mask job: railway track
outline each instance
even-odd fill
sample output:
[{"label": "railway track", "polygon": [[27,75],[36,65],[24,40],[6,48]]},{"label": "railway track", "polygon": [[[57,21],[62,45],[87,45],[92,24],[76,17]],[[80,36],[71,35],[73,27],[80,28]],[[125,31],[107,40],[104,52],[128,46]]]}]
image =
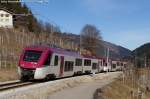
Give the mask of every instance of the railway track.
[{"label": "railway track", "polygon": [[32,82],[25,82],[17,81],[13,81],[15,82],[11,82],[0,84],[0,91],[4,91],[10,89],[17,88],[29,85],[34,84],[36,83]]},{"label": "railway track", "polygon": [[[25,86],[36,84],[40,82],[21,82],[20,80],[17,80],[17,81],[4,82],[4,83],[0,83],[0,93],[1,91],[5,91],[10,89],[19,88],[19,87],[24,87]],[[55,82],[57,80],[63,79],[63,78],[57,78],[57,79],[55,79]],[[69,77],[64,77],[64,78],[69,78]],[[48,82],[46,81],[46,82]],[[52,80],[51,80],[52,81]],[[41,83],[41,82],[40,83]]]},{"label": "railway track", "polygon": [[[35,84],[40,83],[38,82],[22,82],[18,80],[17,81],[13,81],[9,82],[0,83],[0,92],[3,91],[16,88],[22,87]],[[70,78],[69,77],[65,77],[63,78],[59,78],[55,79],[55,81],[58,80],[66,78]]]}]

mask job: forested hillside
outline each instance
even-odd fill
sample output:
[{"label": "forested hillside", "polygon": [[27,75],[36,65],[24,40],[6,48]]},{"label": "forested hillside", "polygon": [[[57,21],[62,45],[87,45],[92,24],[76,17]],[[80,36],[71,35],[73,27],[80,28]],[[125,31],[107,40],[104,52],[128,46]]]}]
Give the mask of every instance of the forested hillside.
[{"label": "forested hillside", "polygon": [[[131,51],[128,49],[117,45],[106,41],[99,41],[101,42],[101,46],[98,47],[96,51],[97,55],[100,56],[105,57],[107,52],[106,53],[108,47],[110,50],[110,58],[118,59],[116,58],[121,59],[119,58],[123,59],[127,59],[131,57]],[[71,39],[71,41],[72,41],[77,45],[81,44],[80,43],[80,36],[75,34],[70,34],[72,33],[68,34],[66,34],[66,33],[61,36],[63,37],[67,37]]]},{"label": "forested hillside", "polygon": [[141,56],[150,56],[150,43],[147,43],[137,48],[133,51],[133,53],[140,57]]},{"label": "forested hillside", "polygon": [[132,54],[133,52],[134,59],[135,59],[137,63],[136,62],[137,66],[142,67],[146,66],[144,65],[150,66],[150,43],[147,43],[139,47],[134,50],[133,50]]},{"label": "forested hillside", "polygon": [[[19,2],[15,3],[0,3],[0,8],[5,9],[13,13],[14,21],[13,19],[15,28],[22,28],[31,32],[37,32],[39,28],[37,28],[38,26],[38,22],[37,20],[32,13],[32,11],[24,4],[22,4]],[[4,0],[7,1],[14,1],[12,0]]]}]

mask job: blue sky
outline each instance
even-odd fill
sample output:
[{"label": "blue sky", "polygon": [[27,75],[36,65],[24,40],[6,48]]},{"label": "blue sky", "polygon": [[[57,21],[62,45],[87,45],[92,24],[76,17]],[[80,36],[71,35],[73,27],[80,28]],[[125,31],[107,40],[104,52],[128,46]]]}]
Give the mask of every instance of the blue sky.
[{"label": "blue sky", "polygon": [[38,19],[55,24],[56,24],[60,27],[63,32],[71,32],[77,34],[79,34],[81,30],[85,24],[90,24],[94,25],[100,30],[102,34],[103,40],[111,42],[124,47],[128,48],[132,50],[141,45],[145,43],[150,42],[150,0],[46,0],[49,2],[45,3],[39,3],[33,2],[27,3],[28,6],[33,12]]}]

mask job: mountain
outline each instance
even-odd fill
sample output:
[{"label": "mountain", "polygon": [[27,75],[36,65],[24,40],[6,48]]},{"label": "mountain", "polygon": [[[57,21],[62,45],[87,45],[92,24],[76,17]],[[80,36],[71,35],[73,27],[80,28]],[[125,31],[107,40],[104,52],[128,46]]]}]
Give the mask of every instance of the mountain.
[{"label": "mountain", "polygon": [[[106,57],[107,48],[111,49],[110,50],[110,58],[115,59],[129,59],[127,58],[131,57],[131,51],[128,49],[118,45],[105,41],[102,41],[102,46],[100,46],[97,48],[97,52],[96,52],[98,56]],[[71,38],[73,42],[74,42],[78,45],[80,45],[80,36],[75,34],[67,33],[63,33],[61,37],[65,38],[65,39],[67,38]]]},{"label": "mountain", "polygon": [[103,45],[105,49],[109,48],[110,50],[110,57],[115,59],[119,58],[117,59],[126,59],[127,57],[127,60],[130,56],[131,58],[131,51],[130,50],[119,45],[114,44],[106,41],[103,41]]},{"label": "mountain", "polygon": [[134,60],[137,60],[135,61],[138,67],[142,67],[146,65],[149,66],[150,66],[150,42],[145,44],[144,44],[141,46],[132,51],[133,57],[134,55]]},{"label": "mountain", "polygon": [[140,57],[145,56],[149,56],[150,54],[150,43],[145,43],[147,44],[144,44],[141,46],[132,51],[133,54],[139,56]]}]

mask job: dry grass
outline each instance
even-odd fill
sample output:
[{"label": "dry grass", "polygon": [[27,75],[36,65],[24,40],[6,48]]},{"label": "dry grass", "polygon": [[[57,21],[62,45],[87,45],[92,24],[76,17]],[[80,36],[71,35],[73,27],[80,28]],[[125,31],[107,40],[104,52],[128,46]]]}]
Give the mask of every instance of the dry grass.
[{"label": "dry grass", "polygon": [[137,85],[135,85],[133,86],[130,81],[128,83],[124,84],[123,85],[123,81],[120,79],[117,80],[113,82],[107,86],[103,88],[102,89],[102,95],[104,98],[105,99],[150,99],[150,92],[146,91],[147,92],[142,91],[144,92],[142,98],[140,97],[142,96],[138,96],[138,89]]},{"label": "dry grass", "polygon": [[13,68],[14,69],[0,69],[0,82],[9,81],[13,80],[17,80],[18,78],[17,69]]},{"label": "dry grass", "polygon": [[116,81],[109,85],[103,89],[103,94],[105,98],[114,99],[129,99],[129,98],[131,94],[130,95],[132,89],[128,86],[121,84],[122,83],[118,80],[119,81]]}]

